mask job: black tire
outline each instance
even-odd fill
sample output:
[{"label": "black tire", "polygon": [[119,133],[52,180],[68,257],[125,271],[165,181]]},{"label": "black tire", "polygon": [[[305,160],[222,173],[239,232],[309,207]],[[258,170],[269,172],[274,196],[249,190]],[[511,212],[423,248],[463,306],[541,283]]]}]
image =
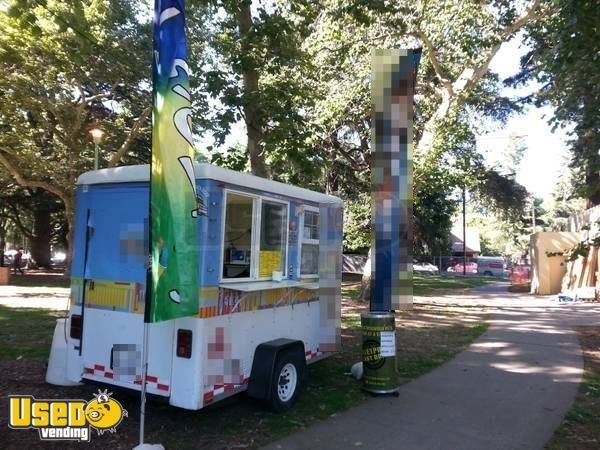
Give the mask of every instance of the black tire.
[{"label": "black tire", "polygon": [[288,410],[294,405],[302,386],[304,378],[305,362],[300,359],[298,352],[287,350],[279,354],[275,366],[271,387],[270,398],[268,402],[268,407],[274,412],[283,412]]},{"label": "black tire", "polygon": [[492,272],[488,271],[485,271],[484,274],[484,276],[493,276]]}]

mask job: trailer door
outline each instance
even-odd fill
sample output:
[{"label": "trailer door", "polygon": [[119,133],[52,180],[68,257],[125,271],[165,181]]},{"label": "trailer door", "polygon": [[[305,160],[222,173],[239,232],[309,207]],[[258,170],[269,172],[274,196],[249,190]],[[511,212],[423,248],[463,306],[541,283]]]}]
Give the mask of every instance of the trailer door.
[{"label": "trailer door", "polygon": [[[85,258],[84,285],[82,304],[83,328],[81,348],[85,378],[137,389],[141,387],[141,355],[144,325],[143,320],[145,279],[146,273],[145,264],[148,259],[148,191],[146,186],[133,184],[90,186],[90,195],[87,240],[87,258]],[[174,321],[150,324],[149,331],[148,392],[165,396],[169,396],[174,332]]]}]

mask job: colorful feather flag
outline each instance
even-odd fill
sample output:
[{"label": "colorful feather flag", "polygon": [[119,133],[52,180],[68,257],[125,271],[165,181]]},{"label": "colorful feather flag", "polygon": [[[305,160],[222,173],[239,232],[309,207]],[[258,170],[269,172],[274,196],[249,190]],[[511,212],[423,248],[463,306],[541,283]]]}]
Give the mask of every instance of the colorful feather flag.
[{"label": "colorful feather flag", "polygon": [[197,227],[198,205],[193,164],[194,152],[190,122],[191,107],[185,31],[184,0],[155,0],[153,78],[153,117],[150,192],[150,225],[151,269],[148,277],[145,316],[145,322],[156,322],[198,314],[198,231]]}]

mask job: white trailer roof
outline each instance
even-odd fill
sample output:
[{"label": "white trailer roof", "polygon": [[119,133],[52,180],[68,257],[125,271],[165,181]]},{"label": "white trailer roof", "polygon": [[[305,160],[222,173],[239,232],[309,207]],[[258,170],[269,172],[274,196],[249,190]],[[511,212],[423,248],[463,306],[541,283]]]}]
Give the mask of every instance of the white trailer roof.
[{"label": "white trailer roof", "polygon": [[[342,203],[341,199],[337,197],[259,177],[246,173],[242,173],[205,163],[195,163],[195,174],[197,179],[210,179],[234,185],[305,200],[317,203]],[[149,182],[149,164],[116,167],[87,172],[80,175],[77,180],[77,185],[140,182]]]}]

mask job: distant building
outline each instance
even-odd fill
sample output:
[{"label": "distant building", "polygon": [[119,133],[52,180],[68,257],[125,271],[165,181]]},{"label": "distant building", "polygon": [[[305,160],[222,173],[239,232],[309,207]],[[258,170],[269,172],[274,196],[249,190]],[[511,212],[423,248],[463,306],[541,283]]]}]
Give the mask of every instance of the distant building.
[{"label": "distant building", "polygon": [[[481,253],[479,228],[475,227],[466,227],[466,249],[467,257],[472,258],[477,257]],[[451,252],[451,256],[463,256],[463,230],[462,225],[454,225],[450,232]]]}]

